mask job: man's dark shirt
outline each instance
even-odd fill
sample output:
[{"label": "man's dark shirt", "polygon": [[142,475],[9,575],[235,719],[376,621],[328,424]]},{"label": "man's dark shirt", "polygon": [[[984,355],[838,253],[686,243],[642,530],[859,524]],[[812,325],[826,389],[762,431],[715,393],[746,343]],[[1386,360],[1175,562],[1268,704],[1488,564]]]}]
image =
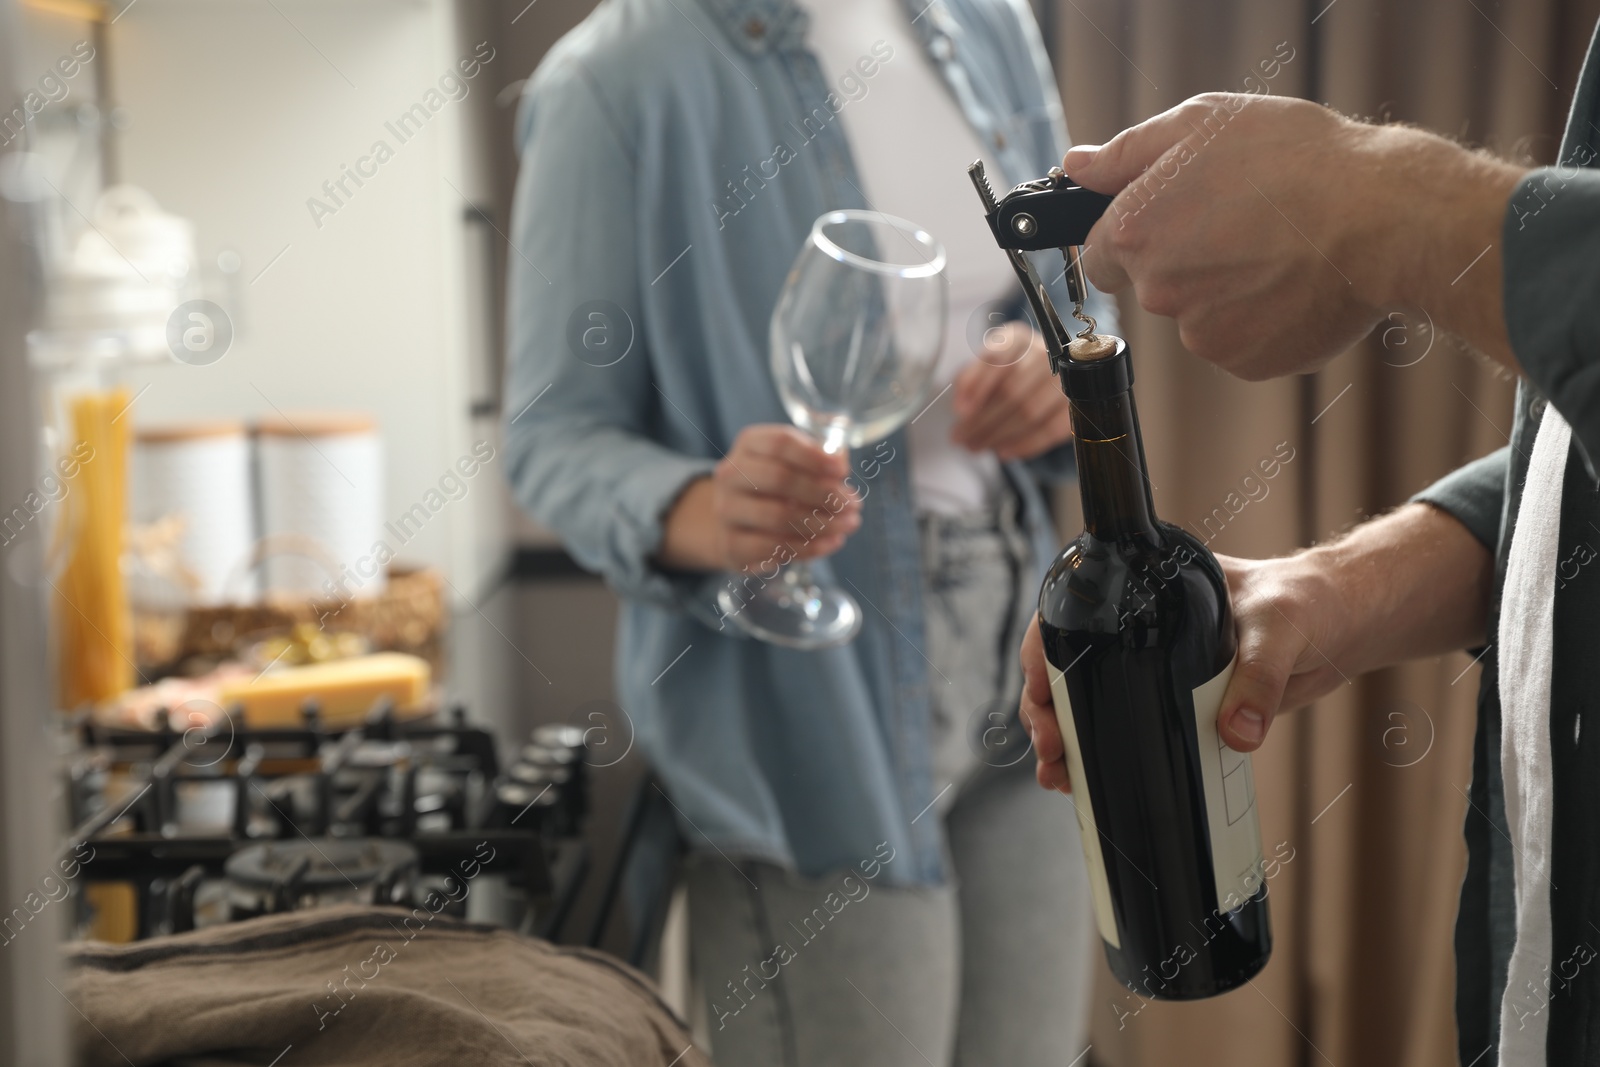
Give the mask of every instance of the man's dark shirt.
[{"label": "man's dark shirt", "polygon": [[[1587,713],[1600,701],[1600,497],[1593,460],[1600,455],[1600,169],[1590,170],[1600,158],[1600,35],[1598,29],[1583,68],[1556,167],[1534,170],[1516,187],[1504,220],[1504,308],[1513,352],[1527,377],[1519,387],[1509,446],[1447,476],[1416,497],[1452,513],[1495,553],[1495,591],[1486,640],[1495,636],[1513,527],[1534,442],[1547,401],[1574,429],[1563,488],[1555,605],[1550,718],[1553,786],[1552,867],[1549,886],[1524,887],[1524,891],[1550,893],[1553,961],[1561,969],[1542,991],[1513,991],[1521,1010],[1547,1012],[1547,1063],[1600,1065],[1600,721]],[[1472,784],[1465,826],[1469,855],[1456,930],[1458,1052],[1462,1065],[1496,1065],[1502,1000],[1515,931],[1512,848],[1506,823],[1501,765],[1497,651],[1492,644],[1484,656]]]}]

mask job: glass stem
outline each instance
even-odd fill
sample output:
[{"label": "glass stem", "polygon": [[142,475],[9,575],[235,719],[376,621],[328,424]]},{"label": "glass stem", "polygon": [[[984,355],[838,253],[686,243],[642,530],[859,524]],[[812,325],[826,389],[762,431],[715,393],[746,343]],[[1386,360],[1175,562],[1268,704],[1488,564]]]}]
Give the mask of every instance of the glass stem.
[{"label": "glass stem", "polygon": [[[815,580],[810,560],[797,560],[782,567],[782,580],[795,594],[803,593],[807,600],[814,600]],[[825,453],[832,455],[849,452],[846,445],[847,426],[840,421],[827,426],[819,440]]]}]

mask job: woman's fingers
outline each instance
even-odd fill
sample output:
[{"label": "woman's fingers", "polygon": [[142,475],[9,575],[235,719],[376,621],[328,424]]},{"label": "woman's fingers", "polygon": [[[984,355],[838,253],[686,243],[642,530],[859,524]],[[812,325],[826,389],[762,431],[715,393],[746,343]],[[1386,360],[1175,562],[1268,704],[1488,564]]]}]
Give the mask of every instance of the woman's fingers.
[{"label": "woman's fingers", "polygon": [[731,453],[716,466],[715,474],[720,492],[769,496],[790,500],[809,509],[820,508],[835,512],[842,506],[859,506],[859,496],[845,478],[817,474],[792,466],[768,455]]},{"label": "woman's fingers", "polygon": [[958,442],[975,451],[993,451],[1001,460],[1030,459],[1072,439],[1073,430],[1069,405],[1064,397],[1046,385],[1030,390],[1018,390],[1016,395],[992,406],[987,424],[975,427],[958,438]]},{"label": "woman's fingers", "polygon": [[982,409],[987,403],[991,394],[1002,382],[1001,376],[993,373],[994,368],[980,361],[976,361],[964,367],[957,375],[952,386],[952,406],[957,422],[957,437],[961,422],[973,413]]},{"label": "woman's fingers", "polygon": [[837,508],[842,501],[853,501],[856,495],[842,479],[819,478],[765,457],[735,457],[731,455],[718,464],[715,474],[721,490],[728,493],[763,495],[792,500],[809,508]]},{"label": "woman's fingers", "polygon": [[759,424],[744,428],[714,472],[714,508],[724,565],[736,571],[749,568],[772,570],[791,559],[815,559],[838,550],[861,523],[861,499],[845,480],[850,472],[847,456],[825,452],[819,443],[791,425]]},{"label": "woman's fingers", "polygon": [[814,506],[789,498],[733,489],[718,494],[714,503],[723,534],[726,564],[736,570],[752,565],[775,566],[787,558],[812,559],[836,552],[862,523],[861,504],[858,499],[832,496],[832,506]]},{"label": "woman's fingers", "polygon": [[729,527],[723,532],[725,564],[731,571],[746,571],[758,577],[769,579],[775,576],[777,568],[792,560],[810,560],[824,557],[839,550],[848,538],[848,533],[842,530],[825,532],[809,541],[799,537],[784,539],[766,533]]},{"label": "woman's fingers", "polygon": [[1027,344],[1013,344],[1014,355],[999,351],[968,366],[957,378],[955,408],[958,418],[951,434],[953,442],[973,451],[993,451],[1002,459],[1028,459],[1071,438],[1070,406],[1050,372],[1042,340],[1029,328],[1024,335]]},{"label": "woman's fingers", "polygon": [[964,417],[982,408],[988,401],[991,395],[1006,379],[1006,375],[994,373],[1021,364],[1042,341],[1027,323],[1013,320],[986,331],[983,337],[983,347],[976,360],[958,375],[953,389],[953,407],[958,417]]},{"label": "woman's fingers", "polygon": [[1072,427],[1070,417],[1064,413],[1049,417],[1030,429],[1027,434],[1013,441],[997,445],[994,450],[998,458],[1003,461],[1032,459],[1072,439]]},{"label": "woman's fingers", "polygon": [[1033,394],[1021,399],[1014,419],[1001,423],[987,438],[985,446],[1003,460],[1032,458],[1072,438],[1071,410],[1065,401],[1048,393],[1036,390]]},{"label": "woman's fingers", "polygon": [[830,453],[824,450],[820,443],[794,426],[778,424],[755,424],[745,427],[736,437],[728,457],[735,459],[759,456],[794,469],[798,473],[822,480],[842,480],[850,471],[847,457],[842,453]]},{"label": "woman's fingers", "polygon": [[1010,428],[1035,421],[1041,411],[1053,403],[1053,398],[1043,389],[1049,384],[1038,380],[1023,367],[993,367],[979,363],[968,367],[964,372],[996,379],[996,384],[986,392],[984,402],[964,415],[959,416],[951,434],[955,442],[975,452],[993,449],[996,439]]},{"label": "woman's fingers", "polygon": [[973,363],[968,365],[956,379],[953,397],[953,405],[958,416],[968,415],[985,405],[992,391],[1008,379],[1008,375],[993,373],[1015,367],[1043,353],[1043,339],[1027,322],[1012,320],[985,332],[981,349]]},{"label": "woman's fingers", "polygon": [[981,370],[988,375],[1000,379],[999,384],[989,392],[984,404],[958,420],[953,432],[954,440],[975,452],[992,448],[995,438],[1008,427],[1029,419],[1032,415],[1028,382],[1017,368],[995,368],[977,364],[971,370]]},{"label": "woman's fingers", "polygon": [[835,510],[824,508],[812,508],[788,498],[751,493],[729,493],[720,501],[720,513],[724,522],[751,532],[766,533],[785,540],[810,540],[824,533],[850,533],[859,528],[861,520],[859,503],[850,503]]}]

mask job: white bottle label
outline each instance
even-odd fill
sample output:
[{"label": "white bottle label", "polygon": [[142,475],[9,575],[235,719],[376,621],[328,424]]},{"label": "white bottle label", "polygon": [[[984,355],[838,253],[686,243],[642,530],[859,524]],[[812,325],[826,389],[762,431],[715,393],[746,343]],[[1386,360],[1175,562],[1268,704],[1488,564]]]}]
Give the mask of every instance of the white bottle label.
[{"label": "white bottle label", "polygon": [[[1217,715],[1235,665],[1232,661],[1224,670],[1192,692],[1219,910],[1226,912],[1243,905],[1260,887],[1263,867],[1262,851],[1250,757],[1224,746],[1217,729]],[[1113,947],[1120,947],[1100,834],[1088,791],[1082,785],[1087,779],[1064,673],[1048,664],[1053,703],[1062,737],[1068,772],[1075,787],[1070,797],[1077,812],[1097,925],[1102,938]]]},{"label": "white bottle label", "polygon": [[1120,940],[1115,921],[1110,890],[1102,850],[1102,843],[1088,791],[1084,784],[1087,779],[1064,674],[1052,664],[1048,664],[1054,708],[1062,737],[1067,767],[1073,788],[1069,796],[1076,809],[1097,926],[1103,939],[1112,946],[1120,948]]},{"label": "white bottle label", "polygon": [[1219,911],[1225,913],[1241,907],[1261,886],[1263,868],[1262,847],[1250,755],[1228,748],[1218,733],[1217,720],[1223,696],[1236,664],[1236,657],[1222,672],[1193,691],[1193,698]]}]

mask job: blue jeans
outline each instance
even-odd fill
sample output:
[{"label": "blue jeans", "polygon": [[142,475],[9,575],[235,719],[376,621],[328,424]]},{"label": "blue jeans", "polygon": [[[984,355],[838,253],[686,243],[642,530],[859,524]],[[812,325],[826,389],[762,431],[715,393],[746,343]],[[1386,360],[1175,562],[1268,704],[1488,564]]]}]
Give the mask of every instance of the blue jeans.
[{"label": "blue jeans", "polygon": [[1032,606],[1026,539],[1017,537],[1009,506],[991,521],[924,518],[922,524],[930,679],[934,693],[936,790],[949,790],[918,818],[940,819],[954,881],[935,888],[892,888],[880,876],[898,860],[884,851],[830,877],[804,880],[775,866],[700,854],[688,869],[691,941],[696,979],[706,996],[713,1057],[720,1067],[1060,1067],[1084,1050],[1092,954],[1098,952],[1076,820],[1070,802],[1035,785],[1031,751],[1005,720],[1016,709],[1016,644]]}]

